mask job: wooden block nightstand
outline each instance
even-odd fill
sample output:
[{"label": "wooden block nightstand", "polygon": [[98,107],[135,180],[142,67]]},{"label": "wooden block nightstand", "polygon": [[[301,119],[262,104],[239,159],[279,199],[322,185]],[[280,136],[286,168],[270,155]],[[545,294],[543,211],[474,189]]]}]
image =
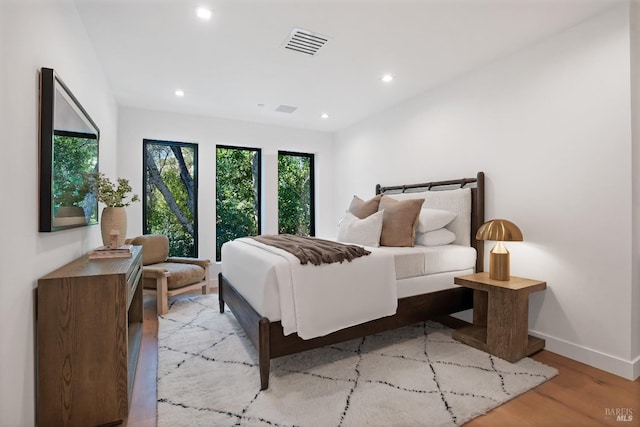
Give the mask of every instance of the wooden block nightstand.
[{"label": "wooden block nightstand", "polygon": [[512,276],[509,281],[499,281],[490,279],[488,271],[454,278],[454,283],[474,290],[473,325],[458,329],[453,332],[453,338],[466,344],[511,362],[515,362],[544,348],[545,341],[539,338],[528,335],[528,294],[546,289],[546,282]]}]

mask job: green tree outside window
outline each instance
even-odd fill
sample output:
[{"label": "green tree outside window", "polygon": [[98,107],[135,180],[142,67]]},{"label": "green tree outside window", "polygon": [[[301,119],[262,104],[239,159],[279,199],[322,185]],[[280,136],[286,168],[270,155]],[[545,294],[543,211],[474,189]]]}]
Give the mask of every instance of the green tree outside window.
[{"label": "green tree outside window", "polygon": [[197,257],[197,148],[197,144],[149,140],[144,140],[144,155],[145,185],[143,203],[143,227],[145,234],[165,234],[169,240],[169,252],[171,256],[178,256]]},{"label": "green tree outside window", "polygon": [[241,237],[260,234],[261,227],[260,220],[260,201],[261,149],[226,146],[217,146],[216,151],[216,260],[221,261],[221,247],[226,242]]},{"label": "green tree outside window", "polygon": [[279,234],[291,234],[303,236],[315,236],[314,193],[314,158],[312,154],[280,151],[278,155],[278,220]]}]

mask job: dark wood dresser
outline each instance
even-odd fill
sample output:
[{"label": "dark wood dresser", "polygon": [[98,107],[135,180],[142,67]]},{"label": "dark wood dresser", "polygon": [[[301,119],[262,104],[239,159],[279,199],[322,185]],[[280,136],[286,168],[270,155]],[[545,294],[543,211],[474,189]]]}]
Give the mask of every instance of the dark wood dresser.
[{"label": "dark wood dresser", "polygon": [[37,387],[37,421],[39,426],[91,426],[117,423],[127,417],[142,333],[143,311],[142,286],[140,279],[142,271],[142,246],[134,246],[132,257],[124,258],[90,259],[86,255],[38,279],[36,307]]}]

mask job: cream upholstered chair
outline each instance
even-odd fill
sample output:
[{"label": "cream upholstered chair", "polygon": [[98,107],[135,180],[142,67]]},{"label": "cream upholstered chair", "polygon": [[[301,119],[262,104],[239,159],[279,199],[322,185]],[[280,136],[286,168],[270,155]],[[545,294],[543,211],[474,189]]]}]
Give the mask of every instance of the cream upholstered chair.
[{"label": "cream upholstered chair", "polygon": [[143,245],[143,288],[156,290],[157,306],[157,314],[165,314],[168,310],[168,297],[200,288],[203,294],[208,294],[210,275],[209,270],[210,260],[184,257],[168,257],[169,241],[165,235],[157,234],[150,234],[136,237],[128,241],[131,245]]}]

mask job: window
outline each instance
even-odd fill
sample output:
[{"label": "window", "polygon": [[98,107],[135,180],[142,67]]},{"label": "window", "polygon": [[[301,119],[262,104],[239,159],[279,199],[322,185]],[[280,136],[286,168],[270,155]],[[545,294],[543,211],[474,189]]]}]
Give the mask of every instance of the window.
[{"label": "window", "polygon": [[145,234],[165,234],[169,239],[169,255],[174,256],[185,256],[198,257],[197,210],[197,144],[150,140],[144,139],[143,168],[145,172],[144,183],[143,212],[143,228]]},{"label": "window", "polygon": [[226,242],[241,237],[260,234],[261,230],[260,195],[261,181],[261,149],[225,146],[216,146],[216,260],[221,261],[221,246]]},{"label": "window", "polygon": [[279,151],[278,156],[278,223],[279,233],[306,236],[315,236],[314,184],[314,158],[313,154]]}]

